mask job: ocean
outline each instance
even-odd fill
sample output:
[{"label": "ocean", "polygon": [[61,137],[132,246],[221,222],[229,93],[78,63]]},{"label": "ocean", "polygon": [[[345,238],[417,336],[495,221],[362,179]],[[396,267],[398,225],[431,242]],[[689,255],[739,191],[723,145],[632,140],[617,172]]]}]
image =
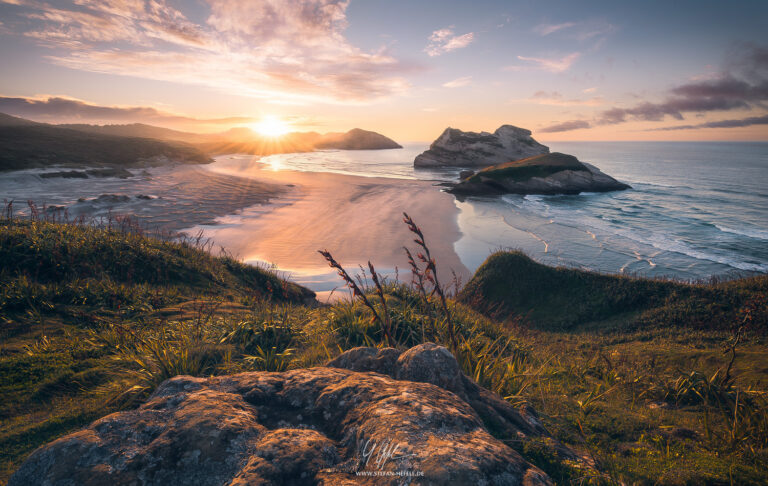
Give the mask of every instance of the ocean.
[{"label": "ocean", "polygon": [[[460,211],[459,226],[463,235],[454,248],[464,264],[473,272],[493,250],[517,249],[544,263],[614,273],[693,280],[754,274],[768,272],[768,143],[716,142],[561,142],[549,144],[551,151],[572,154],[633,187],[627,191],[560,196],[517,196],[474,197],[455,202]],[[407,144],[402,150],[368,151],[337,151],[274,155],[260,160],[271,168],[368,176],[445,181],[456,180],[458,170],[421,170],[413,168],[412,161],[428,144]]]},{"label": "ocean", "polygon": [[[458,209],[458,224],[461,236],[453,247],[464,265],[472,272],[496,249],[519,249],[542,263],[614,273],[699,281],[715,276],[730,277],[768,272],[768,143],[672,142],[566,142],[549,144],[551,150],[572,154],[633,187],[627,191],[560,196],[518,196],[474,197],[453,201]],[[112,213],[133,213],[153,225],[182,229],[204,224],[222,226],[243,224],[239,215],[245,207],[254,214],[271,209],[262,203],[291,204],[294,188],[266,198],[235,177],[212,173],[209,166],[179,166],[135,171],[133,179],[43,179],[39,174],[52,169],[11,172],[0,175],[0,200],[14,200],[21,211],[26,200],[66,207],[70,216],[105,217]],[[265,169],[339,173],[357,176],[428,180],[436,185],[430,189],[438,191],[440,182],[457,180],[458,170],[415,170],[411,162],[428,144],[407,144],[403,149],[374,151],[326,151],[268,156],[255,162]],[[221,156],[214,165],[254,160],[250,156]]]}]

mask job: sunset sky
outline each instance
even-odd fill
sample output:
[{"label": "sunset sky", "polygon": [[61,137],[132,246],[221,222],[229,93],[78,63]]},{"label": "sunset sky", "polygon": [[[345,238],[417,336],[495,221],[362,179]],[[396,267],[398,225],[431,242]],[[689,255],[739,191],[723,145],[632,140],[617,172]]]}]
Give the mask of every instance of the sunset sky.
[{"label": "sunset sky", "polygon": [[768,140],[768,1],[621,1],[563,2],[352,0],[77,0],[73,2],[33,0],[0,0],[0,112],[48,122],[122,123],[141,122],[190,131],[221,131],[271,117],[287,121],[295,131],[339,131],[357,127],[378,131],[401,142],[433,140],[445,127],[492,131],[504,122],[528,128],[541,140]]}]

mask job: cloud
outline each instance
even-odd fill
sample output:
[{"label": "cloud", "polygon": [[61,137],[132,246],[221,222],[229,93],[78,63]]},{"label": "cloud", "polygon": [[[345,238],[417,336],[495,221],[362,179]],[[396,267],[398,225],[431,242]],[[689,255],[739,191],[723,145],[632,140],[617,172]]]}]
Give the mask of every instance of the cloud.
[{"label": "cloud", "polygon": [[429,38],[429,42],[424,51],[431,57],[437,56],[453,50],[463,48],[469,45],[474,39],[474,34],[472,32],[460,35],[455,35],[452,26],[434,31]]},{"label": "cloud", "polygon": [[584,42],[593,39],[598,39],[598,45],[602,44],[609,35],[614,33],[617,29],[615,25],[602,21],[597,21],[595,22],[590,22],[582,24],[576,31],[574,34],[574,38],[581,42]]},{"label": "cloud", "polygon": [[554,24],[541,24],[534,27],[533,30],[536,33],[542,36],[546,36],[558,31],[572,27],[577,24],[573,22],[564,22],[566,23]]},{"label": "cloud", "polygon": [[[746,46],[742,51],[733,57],[729,63],[730,72],[721,72],[718,77],[690,82],[669,89],[666,98],[660,102],[643,101],[630,107],[614,107],[600,112],[590,126],[621,124],[630,121],[662,121],[669,117],[678,120],[684,120],[687,113],[703,114],[720,111],[766,109],[765,104],[768,100],[768,49],[756,46]],[[728,120],[723,122],[713,122],[697,125],[685,125],[680,129],[740,126],[741,120]],[[749,124],[758,124],[762,116],[745,118]],[[570,122],[557,124],[556,127],[568,127]],[[574,126],[583,120],[572,120]]]},{"label": "cloud", "polygon": [[[188,14],[163,0],[79,0],[53,5],[37,0],[13,0],[19,6],[12,11],[21,19],[13,24],[19,34],[35,40],[42,46],[53,48],[47,59],[56,64],[73,69],[206,86],[233,94],[258,97],[270,102],[307,102],[360,103],[397,94],[410,88],[403,76],[421,67],[397,61],[384,47],[369,52],[352,45],[345,37],[347,0],[207,0],[205,21],[192,21]],[[453,49],[464,40],[449,40],[447,44]],[[181,9],[189,8],[189,4],[173,2]]]},{"label": "cloud", "polygon": [[630,108],[612,108],[601,113],[599,124],[617,124],[630,120],[653,121],[660,121],[668,116],[678,120],[684,120],[684,113],[702,113],[714,111],[725,111],[737,109],[750,109],[751,103],[768,100],[768,80],[753,85],[745,81],[727,76],[717,80],[704,81],[685,84],[674,88],[668,92],[672,95],[660,103],[643,102]]},{"label": "cloud", "polygon": [[692,125],[682,125],[650,129],[647,131],[669,131],[693,129],[706,128],[724,128],[745,127],[757,125],[768,125],[768,115],[751,117],[740,119],[735,119],[716,121]]},{"label": "cloud", "polygon": [[472,80],[472,76],[464,76],[466,77],[461,77],[450,81],[443,84],[442,86],[448,88],[455,88],[462,87],[466,86],[470,84]]},{"label": "cloud", "polygon": [[591,20],[580,22],[565,22],[557,24],[543,23],[538,25],[533,28],[533,32],[543,37],[554,33],[563,31],[566,38],[574,39],[580,42],[584,42],[597,38],[599,43],[607,36],[613,33],[617,30],[615,26],[603,20]]},{"label": "cloud", "polygon": [[254,118],[246,117],[234,117],[210,119],[199,119],[161,111],[151,107],[132,106],[124,107],[94,105],[77,99],[58,97],[25,98],[0,96],[0,112],[16,116],[33,119],[37,121],[47,121],[59,123],[103,123],[108,122],[131,123],[135,122],[154,123],[195,126],[200,125],[223,125],[252,122]]},{"label": "cloud", "polygon": [[538,91],[526,101],[544,105],[567,106],[581,105],[584,106],[591,106],[602,105],[605,101],[600,97],[594,97],[587,99],[566,99],[561,93],[554,91],[550,92],[542,91]]},{"label": "cloud", "polygon": [[505,71],[510,71],[542,70],[554,73],[559,73],[568,70],[580,56],[580,53],[575,52],[560,58],[540,58],[521,56],[516,56],[520,60],[529,63],[528,65],[514,65],[503,68]]},{"label": "cloud", "polygon": [[552,125],[538,130],[538,132],[547,133],[551,133],[569,131],[580,129],[592,128],[590,122],[583,120],[572,120],[561,123]]}]

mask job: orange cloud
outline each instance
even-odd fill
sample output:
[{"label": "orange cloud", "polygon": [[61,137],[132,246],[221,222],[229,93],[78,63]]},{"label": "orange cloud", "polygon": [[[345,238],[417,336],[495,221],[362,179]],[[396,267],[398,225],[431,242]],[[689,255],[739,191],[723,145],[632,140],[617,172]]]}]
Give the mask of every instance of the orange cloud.
[{"label": "orange cloud", "polygon": [[402,75],[419,67],[401,63],[384,50],[365,51],[350,44],[345,37],[347,0],[209,0],[210,14],[204,23],[198,24],[162,0],[77,0],[77,5],[55,6],[35,0],[13,0],[21,9],[19,15],[32,22],[23,34],[57,50],[47,58],[54,63],[74,69],[209,86],[226,92],[263,98],[271,102],[321,101],[335,103],[356,103],[387,96],[407,90],[409,85]]},{"label": "orange cloud", "polygon": [[462,87],[466,86],[470,84],[472,80],[472,76],[466,76],[464,77],[458,78],[445,83],[441,86],[448,88],[455,88]]}]

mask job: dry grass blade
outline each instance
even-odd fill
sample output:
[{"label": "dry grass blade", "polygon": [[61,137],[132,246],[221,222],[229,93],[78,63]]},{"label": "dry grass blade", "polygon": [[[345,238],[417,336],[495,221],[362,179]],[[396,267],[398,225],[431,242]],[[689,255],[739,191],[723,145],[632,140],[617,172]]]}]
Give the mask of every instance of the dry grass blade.
[{"label": "dry grass blade", "polygon": [[391,321],[386,299],[384,295],[383,287],[372,263],[369,260],[368,265],[376,290],[378,296],[382,305],[385,328],[385,335],[387,336],[390,346],[396,347],[397,343],[394,338]]},{"label": "dry grass blade", "polygon": [[374,306],[369,300],[356,282],[334,258],[328,250],[317,250],[326,260],[332,268],[336,269],[339,275],[353,292],[353,296],[359,298],[363,303],[367,307],[371,310],[374,320],[378,322],[387,340],[389,346],[395,347],[396,343],[390,332],[389,328],[376,310]]},{"label": "dry grass blade", "polygon": [[409,230],[418,237],[413,241],[423,249],[423,253],[418,253],[417,256],[426,266],[423,272],[423,278],[433,284],[433,293],[437,293],[440,299],[441,305],[446,318],[448,332],[451,345],[454,352],[459,349],[453,321],[447,303],[445,294],[441,286],[437,275],[436,264],[425,241],[423,233],[410,216],[404,212],[404,222],[407,226]]}]

